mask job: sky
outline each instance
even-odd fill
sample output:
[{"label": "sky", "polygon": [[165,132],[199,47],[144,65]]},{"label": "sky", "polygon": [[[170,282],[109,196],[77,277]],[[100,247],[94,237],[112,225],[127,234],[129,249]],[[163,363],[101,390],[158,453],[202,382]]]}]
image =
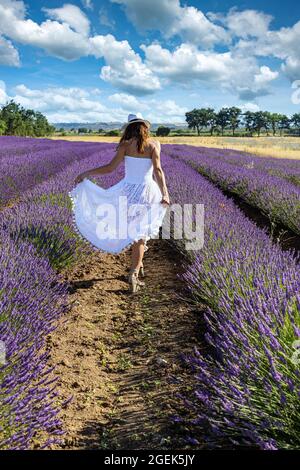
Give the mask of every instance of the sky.
[{"label": "sky", "polygon": [[25,107],[41,111],[52,122],[101,122],[126,121],[129,113],[139,113],[145,118],[157,123],[181,123],[185,121],[185,113],[193,108],[212,107],[217,110],[225,106],[238,106],[243,110],[266,110],[290,115],[300,111],[299,100],[291,99],[300,82],[300,3],[293,0],[278,1],[252,0],[211,0],[77,0],[64,2],[56,0],[0,0],[0,105],[12,98]]}]

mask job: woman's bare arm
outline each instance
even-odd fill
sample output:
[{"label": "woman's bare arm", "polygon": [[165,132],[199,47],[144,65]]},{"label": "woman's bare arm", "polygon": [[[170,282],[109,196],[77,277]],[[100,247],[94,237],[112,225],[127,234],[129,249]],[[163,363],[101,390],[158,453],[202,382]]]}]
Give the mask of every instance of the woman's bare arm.
[{"label": "woman's bare arm", "polygon": [[166,204],[170,204],[169,197],[168,189],[166,184],[165,177],[163,170],[161,166],[160,152],[161,150],[160,142],[157,142],[152,153],[152,159],[154,171],[154,175],[162,194],[162,200],[161,202]]},{"label": "woman's bare arm", "polygon": [[88,178],[90,176],[102,175],[114,171],[120,164],[124,158],[125,154],[126,144],[123,142],[118,148],[118,149],[115,155],[111,161],[107,164],[87,171],[77,176],[76,180],[75,178],[75,183],[77,184],[83,180],[84,178]]}]

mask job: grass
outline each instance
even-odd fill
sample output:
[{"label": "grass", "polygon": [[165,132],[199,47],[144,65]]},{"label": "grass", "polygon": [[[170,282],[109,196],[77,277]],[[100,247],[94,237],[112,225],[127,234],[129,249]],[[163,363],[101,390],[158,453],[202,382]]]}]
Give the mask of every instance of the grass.
[{"label": "grass", "polygon": [[[169,136],[167,137],[159,137],[159,141],[163,144],[186,144],[196,146],[201,146],[215,148],[232,149],[249,152],[259,156],[271,156],[277,158],[283,158],[300,159],[300,138],[296,137],[233,137],[225,136],[227,137],[189,136]],[[119,141],[119,137],[112,137],[91,135],[85,136],[67,136],[63,137],[57,136],[52,138],[60,140],[95,142],[115,143]]]}]

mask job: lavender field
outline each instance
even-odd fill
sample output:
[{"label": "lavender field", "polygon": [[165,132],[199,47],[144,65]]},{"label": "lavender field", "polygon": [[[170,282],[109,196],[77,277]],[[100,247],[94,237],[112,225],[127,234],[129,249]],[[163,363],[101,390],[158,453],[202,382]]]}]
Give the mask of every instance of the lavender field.
[{"label": "lavender field", "polygon": [[[267,159],[228,150],[196,148],[185,145],[163,145],[162,160],[172,200],[177,203],[203,203],[205,210],[205,242],[202,250],[187,253],[179,241],[171,241],[180,261],[180,274],[186,299],[201,316],[201,340],[196,351],[192,349],[184,357],[185,374],[191,378],[182,401],[186,412],[173,412],[177,426],[184,430],[186,448],[300,449],[299,422],[300,373],[295,342],[300,339],[300,279],[299,256],[296,252],[286,251],[272,239],[267,231],[257,227],[221,189],[234,193],[270,218],[290,229],[296,236],[300,234],[300,161]],[[47,338],[70,315],[69,286],[62,276],[65,270],[92,255],[92,247],[78,236],[74,228],[69,194],[78,173],[106,163],[114,156],[115,144],[84,143],[0,137],[0,339],[6,347],[5,363],[0,366],[0,449],[50,448],[60,443],[67,431],[63,416],[73,392],[70,388],[70,399],[61,397],[58,384],[60,377],[50,363],[51,350],[47,350]],[[101,186],[108,187],[120,180],[123,175],[123,167],[111,174],[96,180]]]}]

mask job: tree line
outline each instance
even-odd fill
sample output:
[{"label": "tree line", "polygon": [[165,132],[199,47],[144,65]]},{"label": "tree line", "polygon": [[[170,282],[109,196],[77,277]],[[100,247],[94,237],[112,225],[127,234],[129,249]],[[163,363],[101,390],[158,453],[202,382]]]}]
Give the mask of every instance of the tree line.
[{"label": "tree line", "polygon": [[208,130],[212,136],[216,132],[223,135],[226,129],[231,130],[233,137],[237,130],[241,128],[245,129],[249,135],[257,134],[259,137],[263,129],[268,135],[271,133],[275,136],[278,131],[282,135],[285,130],[296,131],[300,137],[300,113],[293,114],[290,118],[284,114],[273,113],[266,111],[261,111],[253,112],[249,111],[243,112],[239,107],[223,107],[218,113],[212,108],[206,108],[194,109],[185,114],[187,123],[189,128],[197,131],[198,136],[203,129]]},{"label": "tree line", "polygon": [[[290,117],[284,114],[265,111],[261,111],[253,112],[249,111],[243,112],[239,107],[224,107],[217,112],[212,108],[206,108],[194,109],[185,114],[187,124],[189,129],[196,130],[198,135],[204,130],[209,131],[211,135],[218,134],[224,135],[224,131],[230,130],[233,136],[240,129],[244,129],[250,137],[255,134],[260,135],[262,131],[275,136],[278,132],[282,135],[286,131],[297,133],[300,137],[300,113],[296,113]],[[0,135],[10,135],[40,137],[50,135],[54,133],[56,129],[50,124],[45,116],[41,112],[30,109],[26,109],[19,104],[11,100],[0,108]],[[156,135],[166,136],[170,133],[171,129],[161,125],[156,131]],[[82,133],[89,132],[87,128],[82,128],[77,130]],[[110,131],[112,133],[117,134],[118,130]]]},{"label": "tree line", "polygon": [[40,112],[25,108],[11,100],[0,108],[0,135],[10,135],[23,136],[40,137],[50,135],[55,132],[55,126],[50,125],[46,117]]}]

